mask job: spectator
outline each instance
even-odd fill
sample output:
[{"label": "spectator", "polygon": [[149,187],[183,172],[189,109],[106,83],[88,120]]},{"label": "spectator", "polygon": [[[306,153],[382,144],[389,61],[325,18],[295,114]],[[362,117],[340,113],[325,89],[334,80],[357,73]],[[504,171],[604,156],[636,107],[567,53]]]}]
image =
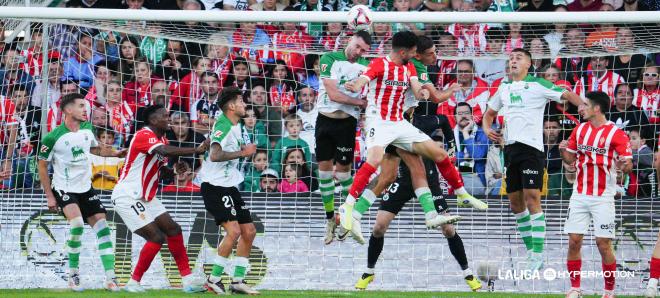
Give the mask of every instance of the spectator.
[{"label": "spectator", "polygon": [[302,167],[295,163],[289,163],[284,166],[283,175],[284,177],[281,181],[278,186],[278,191],[284,193],[289,193],[308,192],[309,190],[306,184],[298,178],[302,176]]},{"label": "spectator", "polygon": [[639,0],[624,0],[622,5],[619,9],[618,7],[617,11],[651,11],[650,7],[644,2],[640,2]]},{"label": "spectator", "polygon": [[[60,99],[60,84],[63,74],[63,69],[59,58],[54,57],[49,59],[46,77],[36,81],[35,87],[31,97],[31,102],[33,106],[46,107],[51,105]],[[43,104],[44,96],[46,97],[46,103]]]},{"label": "spectator", "polygon": [[331,22],[333,23],[325,23],[323,31],[319,38],[321,38],[319,42],[324,49],[328,51],[338,51],[343,44],[343,41],[347,36],[343,30],[343,24],[341,23]]},{"label": "spectator", "polygon": [[454,116],[456,124],[454,131],[457,146],[456,155],[459,167],[466,189],[472,194],[484,194],[486,182],[485,175],[485,168],[488,149],[489,141],[483,130],[474,120],[472,114],[472,107],[467,103],[461,102],[456,105]]},{"label": "spectator", "polygon": [[598,11],[602,5],[604,3],[600,0],[576,0],[571,3],[567,7],[569,11],[573,12],[588,11]]},{"label": "spectator", "polygon": [[260,180],[262,174],[267,168],[269,163],[268,160],[268,155],[266,150],[258,149],[248,164],[248,167],[246,172],[244,181],[242,185],[242,191],[251,192],[259,192]]},{"label": "spectator", "polygon": [[[317,167],[310,169],[308,164],[306,161],[307,159],[304,151],[302,147],[298,146],[295,146],[288,149],[285,154],[283,164],[294,163],[302,167],[302,174],[298,177],[307,185],[308,189],[314,190],[318,189],[318,180],[316,179]],[[313,167],[316,164],[312,164]]]},{"label": "spectator", "polygon": [[565,175],[562,170],[565,167],[561,157],[558,143],[561,142],[561,127],[558,119],[551,117],[544,120],[544,137],[545,151],[547,163],[546,171],[547,173],[547,188],[548,195],[567,197],[571,195],[572,191],[571,185],[565,177]]},{"label": "spectator", "polygon": [[32,92],[34,84],[33,79],[28,73],[23,70],[21,66],[23,62],[24,57],[20,55],[20,53],[13,44],[7,44],[2,54],[2,64],[0,67],[0,95],[8,96],[13,85],[17,84],[24,85],[30,94]]},{"label": "spectator", "polygon": [[[189,117],[186,113],[175,111],[170,116],[170,122],[171,130],[167,131],[166,135],[170,145],[175,147],[190,148],[199,146],[205,139],[204,135],[198,133],[193,130]],[[195,155],[193,158],[189,156],[176,158],[170,158],[168,163],[172,166],[179,161],[183,161],[191,165],[195,173],[199,170],[202,156]]]},{"label": "spectator", "polygon": [[[152,85],[151,90],[151,94],[153,98],[157,98],[154,100],[154,104],[161,104],[166,107],[170,111],[180,111],[180,107],[176,104],[172,104],[170,100],[171,96],[171,91],[169,88],[167,83],[163,80],[156,80]],[[159,97],[163,98],[159,101],[157,100],[158,96]]]},{"label": "spectator", "polygon": [[[492,59],[479,59],[474,62],[474,67],[477,77],[490,84],[496,80],[504,77],[507,60],[506,58],[496,58]],[[487,42],[485,55],[496,57],[500,56],[504,49],[504,44],[505,36],[503,30],[497,27],[488,30],[486,37]]]},{"label": "spectator", "polygon": [[[510,23],[505,27],[505,31],[508,32],[508,36],[506,42],[504,46],[504,50],[506,54],[510,54],[513,49],[520,48],[525,48],[524,40],[523,40],[521,31],[522,29],[522,23]],[[493,1],[496,2],[498,1]]]},{"label": "spectator", "polygon": [[299,105],[296,113],[302,120],[302,129],[300,136],[310,147],[313,153],[316,145],[315,131],[316,121],[318,114],[318,110],[316,106],[317,95],[314,89],[307,87],[301,87],[298,92],[298,99]]},{"label": "spectator", "polygon": [[639,130],[635,129],[629,130],[630,144],[633,155],[633,168],[634,172],[630,174],[634,176],[637,187],[635,193],[630,193],[630,187],[629,190],[629,194],[635,196],[649,197],[653,195],[653,190],[656,178],[652,174],[654,173],[653,164],[653,150],[647,146],[647,140],[641,136]]},{"label": "spectator", "polygon": [[[485,194],[488,195],[492,195],[496,196],[500,194],[501,191],[503,178],[505,173],[504,170],[504,163],[503,148],[504,144],[502,138],[502,142],[493,144],[494,145],[490,146],[487,154],[487,162],[485,168],[486,187]],[[495,130],[499,133],[499,127]]]},{"label": "spectator", "polygon": [[161,62],[166,55],[167,47],[167,40],[147,35],[142,40],[139,47],[139,50],[142,56],[146,58],[151,65],[155,66]]},{"label": "spectator", "polygon": [[100,31],[93,37],[93,49],[95,54],[101,56],[103,59],[113,63],[118,63],[120,57],[119,34],[115,32],[109,31]]},{"label": "spectator", "polygon": [[486,47],[487,43],[486,38],[486,32],[488,29],[488,25],[476,23],[474,24],[453,24],[448,27],[446,31],[458,39],[458,56],[475,56],[486,51]]},{"label": "spectator", "polygon": [[[30,33],[29,44],[27,45],[27,49],[20,51],[20,54],[23,58],[24,63],[21,63],[21,68],[31,76],[33,77],[37,76],[41,76],[43,59],[42,51],[43,47],[43,37],[41,28],[43,24],[39,23],[32,23],[30,27]],[[56,52],[52,52],[47,55],[60,55]]]},{"label": "spectator", "polygon": [[108,82],[105,92],[104,99],[105,97],[105,108],[108,113],[109,127],[111,129],[115,132],[115,147],[123,147],[126,140],[135,120],[135,111],[130,106],[130,105],[122,100],[122,87],[119,81],[113,80]]},{"label": "spectator", "polygon": [[259,187],[259,192],[271,193],[278,192],[277,186],[278,186],[279,175],[276,170],[270,169],[265,169],[261,174],[260,178]]},{"label": "spectator", "polygon": [[238,88],[244,92],[249,92],[252,88],[250,80],[250,67],[247,61],[241,57],[237,57],[232,62],[232,69],[229,74],[224,84],[224,87],[228,87],[232,86]]},{"label": "spectator", "polygon": [[[406,23],[391,23],[392,28],[392,32],[395,33],[402,31],[409,31],[413,32],[418,35],[424,35],[425,23],[418,23],[408,22]],[[392,11],[399,12],[403,12],[416,11],[415,7],[411,7],[411,0],[394,0],[393,3]]]},{"label": "spectator", "polygon": [[615,87],[615,105],[608,115],[608,119],[616,124],[618,128],[622,129],[624,131],[628,132],[633,129],[640,131],[644,137],[650,136],[648,135],[653,133],[649,128],[649,120],[643,111],[633,105],[633,89],[630,84],[620,83]]},{"label": "spectator", "polygon": [[[565,47],[564,43],[564,35],[566,34],[567,26],[565,23],[554,23],[551,27],[550,32],[543,36],[544,40],[547,42],[551,57],[556,57],[561,49]],[[566,6],[562,5],[558,5],[554,10],[556,12],[566,12],[567,10]]]},{"label": "spectator", "polygon": [[95,106],[102,106],[106,104],[106,99],[104,96],[106,87],[109,81],[113,79],[112,72],[116,73],[116,69],[109,63],[104,60],[100,60],[94,67],[94,72],[95,76],[93,82],[93,84],[84,98]]},{"label": "spectator", "polygon": [[487,10],[489,11],[496,12],[514,12],[518,10],[518,4],[516,0],[505,0],[501,1],[492,1],[489,6]]},{"label": "spectator", "polygon": [[[47,131],[50,131],[56,127],[61,124],[62,118],[62,114],[59,109],[60,101],[62,97],[68,94],[75,93],[79,93],[78,82],[73,80],[62,80],[59,82],[60,86],[60,97],[48,107],[47,118]],[[90,107],[87,108],[88,115],[91,115]]]},{"label": "spectator", "polygon": [[123,100],[127,102],[133,110],[137,111],[137,107],[144,107],[152,104],[151,96],[152,96],[151,89],[155,81],[161,80],[160,78],[152,74],[151,68],[145,58],[140,58],[136,63],[134,70],[135,70],[134,80],[127,83],[125,85],[122,96]]},{"label": "spectator", "polygon": [[148,9],[144,7],[144,4],[145,0],[126,0],[125,2],[128,10],[129,9]]},{"label": "spectator", "polygon": [[[606,56],[594,56],[596,57],[591,57],[589,65],[591,66],[591,71],[587,73],[587,75],[582,77],[580,81],[575,86],[576,93],[582,96],[589,92],[596,91],[601,91],[606,93],[612,100],[612,104],[614,104],[615,87],[620,84],[625,83],[625,80],[618,74],[607,68],[611,59]],[[597,53],[602,51],[595,49]]]},{"label": "spectator", "polygon": [[246,11],[250,5],[257,3],[257,1],[255,0],[224,0],[223,3],[223,9],[226,10],[233,10]]},{"label": "spectator", "polygon": [[649,65],[644,68],[642,76],[642,81],[638,83],[638,87],[634,91],[633,105],[641,109],[645,112],[651,123],[657,124],[660,123],[660,113],[657,111],[660,110],[660,90],[659,67],[653,65]]},{"label": "spectator", "polygon": [[118,9],[122,8],[122,0],[71,0],[67,2],[67,7],[91,8],[100,9]]},{"label": "spectator", "polygon": [[579,56],[578,53],[582,51],[585,44],[585,36],[581,29],[577,27],[575,27],[568,30],[565,35],[565,47],[560,50],[559,55],[563,54],[568,56],[571,58],[557,58],[555,63],[561,70],[564,75],[566,75],[560,79],[569,81],[574,86],[583,77],[588,65],[588,60]]},{"label": "spectator", "polygon": [[209,71],[209,60],[202,57],[200,57],[194,60],[193,65],[194,69],[180,81],[173,93],[171,100],[172,104],[179,105],[182,111],[189,113],[194,109],[193,105],[202,95],[202,85],[201,77],[203,73]]},{"label": "spectator", "polygon": [[[332,11],[333,9],[330,3],[328,3],[332,1],[318,0],[303,0],[296,3],[292,6],[293,10],[298,11]],[[308,34],[317,39],[323,36],[323,31],[324,23],[301,23],[301,27],[302,26],[306,28]]]},{"label": "spectator", "polygon": [[524,12],[547,12],[554,11],[555,7],[553,4],[553,0],[530,0],[527,5],[519,9],[519,11]]},{"label": "spectator", "polygon": [[280,3],[275,0],[264,0],[261,2],[255,3],[249,6],[250,10],[255,11],[282,11],[284,10],[286,6],[285,5]]},{"label": "spectator", "polygon": [[[11,94],[11,100],[3,102],[3,119],[5,130],[0,133],[4,139],[0,140],[0,144],[12,142],[13,146],[7,146],[6,150],[0,149],[2,151],[7,154],[6,158],[10,159],[11,163],[6,163],[5,166],[12,164],[13,171],[9,181],[4,181],[4,186],[8,188],[29,188],[33,187],[33,171],[30,170],[30,162],[34,157],[35,148],[38,146],[40,130],[41,114],[41,109],[30,105],[30,101],[25,86],[21,85],[14,85]],[[16,125],[12,125],[11,121],[8,117],[7,112],[12,116]],[[15,153],[14,158],[9,152]]]},{"label": "spectator", "polygon": [[108,123],[108,114],[107,110],[103,107],[92,108],[91,118],[91,122],[94,127],[106,127]]},{"label": "spectator", "polygon": [[[637,53],[638,54],[626,55],[620,55],[613,57],[613,65],[612,69],[617,73],[622,76],[626,82],[635,83],[641,80],[641,74],[645,65],[651,61],[646,55]],[[638,50],[635,45],[635,41],[633,33],[629,27],[622,27],[617,30],[616,37],[616,43],[618,51],[631,52]]]},{"label": "spectator", "polygon": [[[123,167],[124,159],[117,157],[104,157],[91,154],[90,153],[92,169],[92,187],[98,190],[106,190],[110,191],[114,189],[114,187],[118,181],[120,173],[120,169]],[[112,129],[101,126],[95,128],[98,141],[100,146],[108,147],[112,147],[115,142],[115,134]]]},{"label": "spectator", "polygon": [[458,57],[457,48],[457,41],[454,36],[446,32],[439,32],[438,34],[436,48],[439,57],[448,57],[450,58],[438,59],[437,64],[430,67],[428,69],[431,81],[435,82],[435,85],[441,88],[448,86],[450,82],[455,81],[457,72],[456,69],[457,61],[454,57]]},{"label": "spectator", "polygon": [[[274,55],[274,59],[285,61],[287,66],[295,73],[304,72],[305,62],[305,56],[302,54],[312,47],[315,41],[311,36],[304,32],[297,23],[291,22],[283,22],[281,25],[281,30],[279,27],[271,36],[272,47],[275,52]],[[296,10],[293,8],[288,6],[287,11]]]},{"label": "spectator", "polygon": [[270,148],[270,143],[268,137],[266,133],[266,129],[263,123],[259,118],[257,109],[251,104],[246,107],[246,112],[245,116],[242,120],[241,125],[241,130],[243,133],[243,135],[247,135],[251,143],[255,144],[257,148],[266,150]]},{"label": "spectator", "polygon": [[270,52],[267,48],[269,48],[271,41],[268,35],[264,30],[257,28],[257,24],[253,22],[240,22],[239,27],[233,34],[232,38],[234,47],[234,54],[239,57],[242,57],[251,62],[262,63],[271,63],[274,61]]},{"label": "spectator", "polygon": [[549,59],[538,58],[544,56],[545,56],[549,53],[547,44],[543,39],[539,38],[532,38],[529,43],[529,50],[533,57],[531,69],[529,73],[536,77],[542,77],[542,70],[545,66],[551,64]]},{"label": "spectator", "polygon": [[377,55],[383,55],[387,53],[390,42],[389,42],[393,35],[392,29],[390,23],[373,23],[372,28],[373,26],[373,33],[372,37],[373,41],[371,45],[371,53]]},{"label": "spectator", "polygon": [[191,110],[190,117],[193,124],[193,129],[200,134],[208,134],[215,123],[215,120],[223,113],[217,104],[219,96],[219,82],[217,74],[213,72],[207,71],[202,74],[200,79],[201,81],[202,96],[193,104],[194,108]]},{"label": "spectator", "polygon": [[[591,47],[598,46],[603,48],[609,52],[615,51],[617,47],[616,42],[617,28],[611,23],[604,23],[596,25],[596,30],[590,33],[587,37],[585,44],[586,47]],[[605,11],[612,8],[612,6],[608,4],[603,4],[600,9],[600,11]]]},{"label": "spectator", "polygon": [[173,183],[169,185],[163,187],[162,192],[199,192],[200,190],[199,186],[193,184],[193,180],[195,173],[191,168],[190,164],[184,161],[179,163],[183,166],[177,168],[177,172],[175,175]]},{"label": "spectator", "polygon": [[229,74],[232,66],[232,62],[235,58],[226,44],[230,44],[228,38],[224,35],[218,35],[216,36],[212,36],[212,39],[216,42],[221,43],[221,45],[215,44],[207,44],[205,53],[206,57],[209,61],[209,70],[217,74],[219,79],[219,86],[223,86],[226,81]]},{"label": "spectator", "polygon": [[[578,108],[569,102],[568,100],[563,99],[558,103],[548,103],[544,114],[557,119],[562,129],[561,139],[566,139],[577,125],[580,123],[579,117]],[[551,73],[557,70],[555,66],[550,65],[545,73],[544,78],[557,86],[565,89],[571,92],[572,87],[568,81],[561,80],[557,80],[554,78],[560,76]]]},{"label": "spectator", "polygon": [[297,114],[291,114],[286,117],[284,123],[289,136],[284,137],[279,140],[274,147],[272,152],[271,159],[270,168],[278,169],[282,167],[283,158],[286,152],[289,147],[297,146],[303,148],[306,158],[307,156],[306,162],[311,165],[311,154],[309,146],[305,141],[300,138],[300,134],[302,127],[302,120]]},{"label": "spectator", "polygon": [[160,63],[156,67],[156,74],[168,81],[178,82],[189,73],[190,69],[189,56],[183,53],[183,44],[181,41],[173,40],[169,40],[167,43],[166,55]]},{"label": "spectator", "polygon": [[257,112],[256,115],[258,119],[264,122],[266,126],[268,135],[270,142],[270,147],[273,147],[276,142],[282,137],[282,119],[280,111],[271,107],[272,106],[267,105],[267,94],[263,85],[254,85],[250,92],[249,102],[254,106]]},{"label": "spectator", "polygon": [[274,108],[280,110],[283,115],[287,115],[292,112],[292,109],[295,109],[295,103],[296,103],[294,91],[296,90],[297,85],[293,77],[293,75],[283,60],[277,60],[275,64],[271,66],[268,72],[270,77],[269,78],[267,88],[269,100],[269,105]]},{"label": "spectator", "polygon": [[475,122],[481,123],[482,114],[486,107],[487,102],[490,95],[488,83],[475,76],[473,62],[470,60],[459,60],[457,67],[457,82],[461,87],[451,96],[449,100],[439,105],[437,113],[448,117],[452,128],[456,126],[454,115],[454,110],[458,103],[465,102],[469,104],[471,108],[471,114]]},{"label": "spectator", "polygon": [[306,68],[305,76],[299,80],[302,84],[311,87],[317,93],[319,89],[320,77],[320,56],[313,54],[307,54],[305,57],[305,70]]},{"label": "spectator", "polygon": [[120,81],[125,84],[133,79],[134,72],[134,68],[137,61],[140,58],[138,49],[139,41],[133,37],[128,36],[120,39],[120,56],[119,63],[120,77],[121,75]]}]

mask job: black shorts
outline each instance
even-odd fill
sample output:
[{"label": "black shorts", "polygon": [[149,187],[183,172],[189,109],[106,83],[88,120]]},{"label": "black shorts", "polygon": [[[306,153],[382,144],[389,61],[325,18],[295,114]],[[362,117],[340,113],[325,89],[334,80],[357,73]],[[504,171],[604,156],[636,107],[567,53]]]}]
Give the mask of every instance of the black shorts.
[{"label": "black shorts", "polygon": [[545,166],[545,154],[533,147],[522,143],[515,143],[504,147],[504,161],[506,169],[506,189],[508,193],[519,191],[523,189],[542,189]]},{"label": "black shorts", "polygon": [[100,199],[96,191],[92,188],[83,193],[69,193],[53,188],[52,190],[59,208],[62,209],[70,204],[77,204],[81,212],[84,221],[86,222],[88,217],[101,213],[106,214],[107,212]]},{"label": "black shorts", "polygon": [[205,208],[214,218],[217,225],[230,221],[238,221],[239,224],[244,224],[252,222],[250,211],[243,200],[240,193],[236,187],[227,187],[215,186],[205,182],[201,186],[201,192],[204,202]]},{"label": "black shorts", "polygon": [[[389,186],[385,195],[383,197],[379,209],[390,212],[394,214],[398,214],[405,204],[411,199],[416,196],[413,188],[409,170],[404,164],[400,164],[399,171],[396,181]],[[425,164],[428,184],[433,198],[435,207],[437,212],[440,213],[448,212],[448,205],[446,201],[446,196],[447,196],[440,186],[439,182],[439,175],[436,167],[425,160]]]},{"label": "black shorts", "polygon": [[347,165],[353,163],[355,143],[355,136],[357,124],[357,120],[352,117],[341,119],[336,119],[325,116],[319,113],[317,118],[315,130],[316,147],[315,152],[317,161],[328,161],[333,160],[338,163],[343,165]]}]

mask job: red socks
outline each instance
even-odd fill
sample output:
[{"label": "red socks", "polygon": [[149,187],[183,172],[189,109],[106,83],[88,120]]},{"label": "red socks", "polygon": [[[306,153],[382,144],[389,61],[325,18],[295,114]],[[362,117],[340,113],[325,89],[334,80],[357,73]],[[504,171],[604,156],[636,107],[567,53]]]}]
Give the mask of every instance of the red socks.
[{"label": "red socks", "polygon": [[376,172],[376,168],[369,164],[370,163],[365,162],[360,168],[355,175],[353,182],[349,190],[350,195],[357,200],[360,196],[366,187],[369,182],[370,177]]},{"label": "red socks", "polygon": [[652,256],[650,263],[650,278],[659,279],[660,279],[660,259],[658,258],[653,258]]},{"label": "red socks", "polygon": [[147,241],[141,250],[137,264],[132,275],[132,279],[139,282],[146,271],[147,271],[156,255],[157,255],[162,245],[158,243],[152,242]]},{"label": "red socks", "polygon": [[602,268],[603,272],[605,285],[604,284],[604,289],[607,290],[614,290],[615,284],[615,280],[616,262],[615,262],[611,264],[602,264]]},{"label": "red socks", "polygon": [[447,157],[441,161],[436,163],[437,168],[441,174],[447,181],[454,190],[458,189],[464,186],[461,175],[453,164],[451,163],[450,158]]},{"label": "red socks", "polygon": [[167,237],[167,241],[169,250],[174,258],[181,276],[185,276],[190,275],[191,271],[187,254],[185,246],[184,247],[183,237],[181,233],[177,234],[179,235]]},{"label": "red socks", "polygon": [[576,288],[580,288],[581,276],[581,271],[582,261],[580,260],[568,260],[567,263],[567,269],[570,275],[568,276],[570,277],[571,287]]}]

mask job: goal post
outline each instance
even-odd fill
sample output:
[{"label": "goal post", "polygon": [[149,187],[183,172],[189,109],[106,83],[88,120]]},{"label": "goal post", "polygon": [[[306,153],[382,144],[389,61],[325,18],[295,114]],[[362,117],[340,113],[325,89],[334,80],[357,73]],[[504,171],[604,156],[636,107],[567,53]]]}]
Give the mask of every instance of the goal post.
[{"label": "goal post", "polygon": [[[35,168],[42,137],[63,121],[58,103],[63,94],[77,92],[84,94],[89,104],[88,114],[99,138],[110,146],[125,147],[143,121],[139,114],[146,105],[163,104],[169,108],[172,131],[166,136],[176,146],[193,146],[203,141],[220,112],[215,104],[218,92],[229,85],[242,89],[249,113],[240,123],[244,139],[258,145],[259,153],[251,160],[241,160],[241,168],[247,182],[240,185],[243,197],[252,211],[258,234],[251,252],[248,282],[266,290],[348,290],[366,267],[367,248],[349,240],[323,245],[325,215],[319,189],[314,133],[318,111],[316,107],[321,68],[319,58],[324,53],[343,50],[352,33],[346,26],[346,12],[179,11],[12,7],[0,7],[0,22],[30,21],[21,39],[6,40],[0,52],[0,148],[2,160],[12,163],[11,174],[3,179],[0,195],[0,248],[0,288],[31,288],[45,276],[51,280],[46,287],[66,288],[66,254],[67,224],[62,216],[48,213]],[[393,32],[410,29],[433,39],[438,59],[428,67],[431,84],[443,90],[455,81],[463,87],[445,104],[422,103],[425,112],[450,119],[455,140],[465,140],[453,110],[458,102],[469,102],[475,114],[472,122],[480,122],[477,109],[485,110],[488,99],[507,76],[507,53],[519,46],[533,53],[532,75],[584,94],[591,90],[601,89],[613,98],[610,119],[631,135],[639,157],[632,174],[619,178],[615,248],[619,269],[633,274],[616,282],[620,294],[637,294],[647,275],[649,257],[660,225],[656,174],[651,161],[657,147],[660,100],[657,65],[660,61],[660,14],[656,12],[549,12],[545,13],[449,12],[373,12],[372,43],[367,58],[388,55]],[[570,165],[563,165],[553,151],[547,155],[543,205],[547,221],[546,266],[558,274],[523,280],[520,276],[526,254],[504,191],[499,191],[505,168],[496,145],[485,143],[479,156],[470,156],[462,143],[457,148],[463,154],[457,166],[469,183],[468,187],[491,205],[487,213],[456,207],[454,196],[446,195],[452,213],[465,218],[455,226],[465,245],[470,268],[483,277],[491,276],[495,291],[535,293],[559,293],[571,287],[567,275],[563,275],[568,239],[562,232],[574,179]],[[372,289],[418,291],[467,291],[461,271],[441,231],[424,229],[424,216],[416,199],[410,200],[389,228]],[[209,271],[221,234],[199,195],[201,156],[181,158],[190,166],[186,173],[161,180],[158,195],[181,228],[195,272]],[[93,183],[109,213],[120,281],[125,283],[144,241],[129,231],[114,210],[109,196],[124,161],[93,157]],[[548,107],[544,143],[551,149],[568,136],[580,117],[576,107],[563,103]],[[164,288],[180,284],[173,258],[164,250],[143,281],[148,288]],[[102,281],[101,266],[91,230],[86,227],[80,261],[83,280],[90,284]],[[285,178],[286,163],[298,163],[302,167],[300,178],[311,192],[279,193],[276,184]],[[594,237],[586,235],[583,249],[584,271],[600,271],[600,260]],[[366,159],[364,120],[359,120],[353,171]],[[300,136],[306,146],[284,143],[289,121],[301,121]],[[362,219],[363,234],[368,238],[378,210],[378,201]],[[602,277],[583,277],[583,288],[590,292],[602,289]],[[337,183],[335,198],[337,208],[343,200]]]}]

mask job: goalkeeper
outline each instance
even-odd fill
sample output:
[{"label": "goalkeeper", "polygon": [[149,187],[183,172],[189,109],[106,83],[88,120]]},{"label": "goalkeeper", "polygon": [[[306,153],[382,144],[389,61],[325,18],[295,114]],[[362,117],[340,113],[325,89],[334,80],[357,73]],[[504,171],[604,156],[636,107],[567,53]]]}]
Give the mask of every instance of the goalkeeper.
[{"label": "goalkeeper", "polygon": [[[369,242],[368,249],[367,268],[355,285],[355,289],[364,290],[374,279],[374,268],[384,246],[384,236],[391,222],[403,207],[411,198],[416,197],[412,184],[410,169],[402,162],[398,168],[398,172],[395,182],[390,185],[382,199]],[[455,228],[452,224],[440,225],[440,229],[448,241],[450,250],[463,271],[466,283],[474,292],[481,288],[481,283],[473,274],[469,267],[463,243]],[[448,192],[440,187],[440,176],[437,168],[432,159],[422,159],[427,172],[427,178],[436,211],[442,215],[448,215],[448,206],[445,198]],[[442,133],[439,129],[441,122],[423,121],[428,125],[419,128],[426,134],[431,136],[432,140],[443,145],[443,138]]]}]

